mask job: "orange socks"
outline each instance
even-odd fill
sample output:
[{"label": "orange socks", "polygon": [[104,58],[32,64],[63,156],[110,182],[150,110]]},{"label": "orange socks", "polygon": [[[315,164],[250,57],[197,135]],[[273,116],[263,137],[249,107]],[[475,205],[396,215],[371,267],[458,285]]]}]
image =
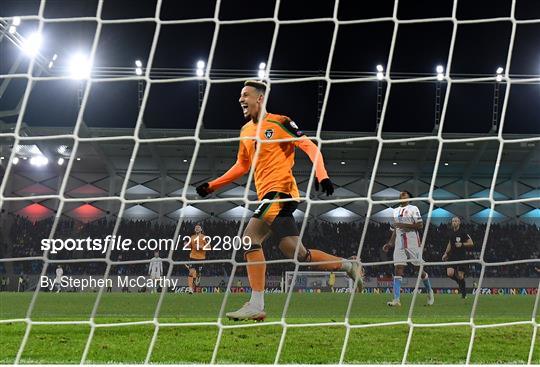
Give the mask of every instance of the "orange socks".
[{"label": "orange socks", "polygon": [[[266,263],[258,263],[260,264],[247,265],[247,270],[249,282],[251,287],[253,291],[260,292],[264,292],[265,288],[265,281]],[[264,261],[265,257],[262,248],[258,250],[248,252],[245,256],[248,262],[256,262]]]},{"label": "orange socks", "polygon": [[323,270],[340,270],[342,267],[342,258],[331,255],[319,250],[310,249],[311,257],[310,261],[313,262],[328,261],[335,260],[336,262],[315,265],[311,266],[316,269]]}]

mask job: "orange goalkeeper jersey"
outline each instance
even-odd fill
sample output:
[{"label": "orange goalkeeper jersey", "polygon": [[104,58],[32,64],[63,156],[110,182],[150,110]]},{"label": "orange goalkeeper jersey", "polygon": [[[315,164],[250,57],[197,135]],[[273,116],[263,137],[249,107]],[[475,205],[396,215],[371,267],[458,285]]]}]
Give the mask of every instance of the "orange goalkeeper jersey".
[{"label": "orange goalkeeper jersey", "polygon": [[[292,171],[294,164],[295,146],[305,151],[314,163],[316,159],[316,176],[319,181],[328,178],[323,159],[317,146],[303,134],[292,120],[285,116],[268,113],[261,122],[260,128],[252,121],[245,124],[241,130],[240,138],[253,138],[257,136],[257,130],[262,143],[256,160],[255,155],[257,148],[257,141],[253,139],[244,139],[240,140],[237,160],[234,166],[222,176],[209,183],[211,190],[215,190],[235,180],[248,172],[253,163],[255,166],[254,179],[258,197],[260,201],[269,192],[275,191],[288,194],[295,198],[299,197],[299,191]],[[284,142],[271,142],[275,139],[294,139]]]}]

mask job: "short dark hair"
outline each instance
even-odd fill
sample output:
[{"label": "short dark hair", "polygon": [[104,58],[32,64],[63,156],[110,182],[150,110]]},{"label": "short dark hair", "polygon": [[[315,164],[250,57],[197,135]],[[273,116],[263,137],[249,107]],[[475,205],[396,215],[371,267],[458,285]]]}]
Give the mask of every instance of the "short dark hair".
[{"label": "short dark hair", "polygon": [[413,198],[414,197],[409,191],[405,190],[401,191],[402,192],[407,193],[409,197],[409,198]]},{"label": "short dark hair", "polygon": [[255,88],[259,93],[264,94],[266,93],[267,85],[264,81],[254,80],[247,80],[244,82],[244,86],[249,86]]}]

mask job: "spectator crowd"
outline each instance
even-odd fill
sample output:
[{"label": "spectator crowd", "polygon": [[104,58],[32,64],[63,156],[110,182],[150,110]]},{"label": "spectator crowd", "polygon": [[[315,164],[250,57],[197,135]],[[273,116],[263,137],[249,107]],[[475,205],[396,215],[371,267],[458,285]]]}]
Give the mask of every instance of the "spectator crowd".
[{"label": "spectator crowd", "polygon": [[[477,224],[462,224],[475,243],[469,254],[471,259],[480,259],[482,246],[485,239],[486,243],[483,259],[486,263],[539,258],[540,250],[540,229],[534,225],[520,224],[493,224],[486,239],[486,226]],[[5,258],[29,258],[22,261],[0,262],[0,274],[38,274],[42,272],[43,260],[31,258],[42,256],[41,240],[49,237],[53,223],[51,219],[33,223],[22,217],[8,217],[9,225],[0,227],[0,257]],[[344,258],[357,254],[364,229],[364,222],[336,223],[314,220],[307,223],[301,240],[307,248],[316,248]],[[56,259],[73,259],[78,261],[65,264],[65,274],[90,275],[103,274],[108,263],[91,259],[105,259],[106,255],[99,251],[64,251],[48,255],[52,262]],[[104,238],[114,232],[115,221],[100,220],[89,223],[82,223],[69,219],[63,219],[58,222],[53,238]],[[136,241],[141,238],[173,238],[177,229],[177,223],[162,224],[148,221],[122,221],[116,235]],[[391,253],[384,253],[381,248],[391,235],[389,224],[373,223],[368,224],[361,252],[362,262],[379,262],[391,260]],[[428,229],[423,256],[425,261],[440,261],[448,242],[450,226],[443,224],[438,226],[430,225]],[[224,261],[204,265],[203,275],[228,276],[232,270],[232,250],[209,251],[207,259]],[[210,219],[200,222],[205,234],[211,237],[238,236],[241,222]],[[526,264],[487,266],[485,276],[500,277],[527,277],[535,275],[534,263]],[[111,264],[110,274],[127,275],[147,274],[148,262]],[[154,250],[135,250],[129,251],[112,251],[109,258],[113,261],[150,260],[154,255]],[[267,260],[285,259],[278,248],[278,241],[271,236],[263,246]],[[391,275],[393,271],[392,264],[365,266],[367,276],[374,277]],[[268,275],[281,275],[285,271],[294,269],[294,263],[268,263],[267,270]],[[181,237],[192,234],[196,221],[183,221],[177,234]],[[179,241],[179,246],[173,252],[173,260],[188,261],[189,252],[182,249],[183,241]],[[426,270],[433,276],[445,276],[445,266],[428,266]],[[174,265],[172,275],[187,275],[187,268],[183,265]],[[480,264],[469,264],[469,276],[478,276],[481,268]],[[169,249],[161,249],[160,257],[165,258],[169,256]],[[238,267],[237,275],[245,275],[245,267]],[[237,251],[236,260],[242,262],[242,251]],[[56,266],[49,266],[46,272],[52,274]],[[408,275],[413,274],[413,267],[407,267]],[[168,263],[164,262],[164,272],[168,271]]]}]

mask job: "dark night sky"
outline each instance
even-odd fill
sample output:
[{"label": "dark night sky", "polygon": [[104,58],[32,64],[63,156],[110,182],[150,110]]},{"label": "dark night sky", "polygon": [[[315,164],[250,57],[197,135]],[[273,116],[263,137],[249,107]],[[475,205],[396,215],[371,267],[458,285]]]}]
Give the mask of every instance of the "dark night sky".
[{"label": "dark night sky", "polygon": [[[446,65],[452,32],[452,22],[434,22],[418,24],[401,24],[398,31],[392,67],[392,78],[433,75],[437,64]],[[210,76],[255,77],[258,63],[267,60],[275,25],[272,21],[246,24],[221,25]],[[340,26],[330,74],[336,79],[344,74],[374,75],[375,65],[387,63],[394,23],[388,21]],[[457,78],[466,74],[487,76],[494,74],[496,67],[505,65],[511,31],[511,21],[462,25],[458,27],[452,66],[452,76]],[[334,25],[331,21],[305,24],[280,26],[271,73],[288,70],[315,76],[326,68]],[[213,21],[162,26],[153,64],[155,68],[184,68],[184,76],[193,75],[195,62],[199,59],[207,60],[215,27]],[[376,82],[356,82],[332,85],[323,130],[375,132],[376,102]],[[153,83],[145,113],[145,125],[150,128],[194,128],[198,112],[198,82]],[[384,132],[432,132],[435,111],[435,83],[392,84]],[[133,67],[135,59],[141,59],[146,66],[156,23],[152,22],[103,25],[94,67]],[[94,127],[134,127],[137,114],[137,81],[97,83],[93,86],[85,116],[87,124]],[[490,130],[493,105],[493,83],[452,85],[444,132],[485,133]],[[77,82],[67,81],[38,81],[31,95],[24,121],[31,126],[73,126],[77,113]],[[317,97],[328,86],[315,82],[274,85],[268,102],[270,111],[291,116],[307,131],[317,127]],[[95,21],[45,23],[42,54],[49,58],[56,52],[59,56],[57,67],[61,69],[74,51],[89,52],[96,27]],[[505,132],[540,134],[540,83],[511,86]],[[238,129],[243,122],[237,100],[241,83],[212,84],[204,121],[205,128]],[[515,77],[540,74],[540,23],[518,25],[510,74]],[[162,3],[161,20],[169,20],[213,17],[215,0],[184,1],[167,0]],[[326,17],[332,16],[335,1],[282,0],[279,14],[281,20]],[[340,1],[339,20],[349,20],[392,16],[394,0],[360,1]],[[460,0],[458,4],[457,19],[472,19],[510,16],[511,0]],[[451,16],[453,2],[449,0],[400,0],[397,18],[406,19]],[[250,3],[230,0],[223,0],[219,15],[221,21],[273,16],[274,1],[268,0]],[[103,20],[154,16],[156,1],[104,0]],[[95,16],[98,0],[47,0],[45,13],[46,18]],[[37,15],[39,0],[0,0],[0,16]],[[517,20],[540,18],[540,2],[536,0],[517,0],[516,15]],[[22,93],[26,81],[17,79],[11,84],[7,94],[0,103],[0,109],[12,108]],[[19,51],[7,42],[1,42],[0,73],[7,73]],[[27,36],[37,25],[36,21],[24,21],[19,32]],[[18,72],[26,72],[27,62],[23,62]]]}]

